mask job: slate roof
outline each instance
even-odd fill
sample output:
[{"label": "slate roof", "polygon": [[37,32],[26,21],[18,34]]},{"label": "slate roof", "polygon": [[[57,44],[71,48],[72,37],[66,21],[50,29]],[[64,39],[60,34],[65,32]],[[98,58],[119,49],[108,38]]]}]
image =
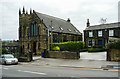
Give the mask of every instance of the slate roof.
[{"label": "slate roof", "polygon": [[105,29],[116,28],[120,27],[120,22],[117,22],[115,23],[103,24],[91,26],[88,27],[84,30],[99,30],[102,29],[100,30]]},{"label": "slate roof", "polygon": [[74,34],[81,35],[81,32],[74,26],[69,22],[67,22],[67,21],[56,17],[50,16],[45,14],[39,13],[35,11],[35,12],[40,19],[44,21],[42,22],[47,26],[45,27],[49,27],[48,28],[51,32],[51,21],[52,19],[52,25],[53,29],[52,27],[53,30],[52,31],[55,32],[60,32],[65,33]]},{"label": "slate roof", "polygon": [[18,42],[13,42],[15,43],[6,43],[1,46],[5,47],[3,46],[7,47],[6,46],[8,47],[19,46]]}]

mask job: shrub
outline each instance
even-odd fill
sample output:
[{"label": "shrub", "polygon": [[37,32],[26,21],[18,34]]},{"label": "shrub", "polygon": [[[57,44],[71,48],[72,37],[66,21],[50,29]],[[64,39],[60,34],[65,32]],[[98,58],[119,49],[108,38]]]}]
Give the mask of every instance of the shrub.
[{"label": "shrub", "polygon": [[120,49],[120,40],[115,40],[111,39],[107,45],[107,49]]},{"label": "shrub", "polygon": [[80,52],[85,52],[89,50],[86,48],[82,49],[80,49]]},{"label": "shrub", "polygon": [[69,42],[55,43],[52,44],[52,46],[53,48],[57,46],[61,48],[59,49],[62,51],[70,51],[77,52],[81,50],[79,49],[83,49],[85,47],[85,43],[82,41],[69,41]]},{"label": "shrub", "polygon": [[99,52],[106,51],[106,49],[102,48],[88,48],[88,52]]},{"label": "shrub", "polygon": [[6,49],[4,48],[2,48],[2,54],[7,54],[8,53]]},{"label": "shrub", "polygon": [[60,51],[60,47],[56,46],[57,47],[52,48],[53,51]]}]

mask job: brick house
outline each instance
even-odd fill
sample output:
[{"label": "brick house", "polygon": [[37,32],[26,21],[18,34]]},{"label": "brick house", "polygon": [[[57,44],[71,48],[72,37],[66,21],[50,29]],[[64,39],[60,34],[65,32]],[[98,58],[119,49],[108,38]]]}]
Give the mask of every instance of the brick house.
[{"label": "brick house", "polygon": [[108,42],[110,37],[111,38],[120,38],[120,22],[113,23],[103,24],[98,25],[90,26],[89,19],[87,21],[87,26],[85,30],[84,31],[84,40],[87,48],[88,47],[105,47],[105,46]]},{"label": "brick house", "polygon": [[22,53],[30,51],[35,54],[39,54],[45,50],[49,50],[49,45],[47,44],[57,42],[75,41],[81,41],[82,39],[82,33],[80,32],[79,31],[70,21],[70,19],[66,20],[61,19],[59,18],[44,14],[34,11],[30,10],[30,14],[28,14],[26,10],[26,13],[24,8],[23,7],[23,11],[19,10],[19,36],[20,48],[20,52]]},{"label": "brick house", "polygon": [[6,49],[8,53],[15,54],[15,53],[19,54],[19,49],[18,51],[19,47],[19,42],[17,41],[10,41],[8,42],[2,43],[2,47]]}]

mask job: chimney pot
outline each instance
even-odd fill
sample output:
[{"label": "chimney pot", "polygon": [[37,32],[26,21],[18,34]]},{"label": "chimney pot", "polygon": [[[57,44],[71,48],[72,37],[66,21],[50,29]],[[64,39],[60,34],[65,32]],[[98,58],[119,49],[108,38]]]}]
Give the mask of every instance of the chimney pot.
[{"label": "chimney pot", "polygon": [[70,22],[70,19],[68,17],[67,22]]},{"label": "chimney pot", "polygon": [[87,19],[87,27],[91,26],[90,25],[89,19]]}]

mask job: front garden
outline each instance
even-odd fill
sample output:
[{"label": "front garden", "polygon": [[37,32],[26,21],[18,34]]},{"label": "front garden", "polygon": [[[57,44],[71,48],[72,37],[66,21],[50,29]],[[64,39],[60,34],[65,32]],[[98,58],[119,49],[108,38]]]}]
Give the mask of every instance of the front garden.
[{"label": "front garden", "polygon": [[65,51],[78,52],[101,52],[106,51],[106,49],[101,47],[97,48],[93,47],[94,48],[85,48],[85,42],[81,41],[69,41],[69,42],[55,43],[52,44],[52,48],[53,46],[52,51]]}]

